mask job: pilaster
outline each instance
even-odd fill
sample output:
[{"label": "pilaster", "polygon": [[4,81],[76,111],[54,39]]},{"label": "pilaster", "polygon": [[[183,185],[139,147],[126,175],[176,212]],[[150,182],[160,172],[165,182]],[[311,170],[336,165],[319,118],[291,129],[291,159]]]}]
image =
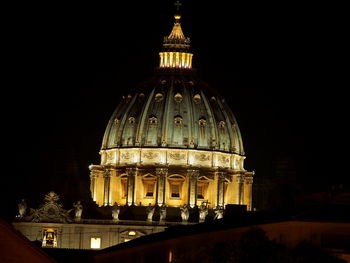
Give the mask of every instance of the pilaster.
[{"label": "pilaster", "polygon": [[166,179],[168,174],[168,168],[156,168],[157,184],[157,185],[156,201],[159,206],[165,204],[166,183]]},{"label": "pilaster", "polygon": [[246,175],[244,178],[244,204],[247,205],[247,209],[248,211],[252,211],[252,192],[253,176],[251,175]]},{"label": "pilaster", "polygon": [[217,178],[217,200],[216,205],[219,206],[224,206],[224,195],[225,177],[225,173],[223,172],[216,172],[215,175]]},{"label": "pilaster", "polygon": [[96,188],[95,184],[96,178],[97,177],[96,173],[92,170],[90,173],[90,188],[91,196],[94,202],[95,200],[96,202],[96,193],[95,188]]},{"label": "pilaster", "polygon": [[115,201],[116,203],[118,198],[117,193],[118,190],[117,185],[117,176],[119,172],[120,171],[114,168],[111,168],[110,171],[109,188],[109,204],[112,205],[113,205]]},{"label": "pilaster", "polygon": [[234,185],[235,204],[243,204],[243,195],[244,189],[243,185],[244,181],[244,177],[240,174],[233,175]]},{"label": "pilaster", "polygon": [[188,203],[191,208],[195,207],[197,202],[197,181],[199,173],[199,170],[189,169],[187,172],[189,180],[189,192]]},{"label": "pilaster", "polygon": [[109,206],[110,204],[110,181],[111,171],[108,169],[107,168],[104,172],[104,206]]},{"label": "pilaster", "polygon": [[128,177],[127,186],[127,198],[126,203],[128,206],[133,205],[135,205],[136,196],[135,187],[136,189],[136,184],[137,168],[126,168],[126,172]]}]

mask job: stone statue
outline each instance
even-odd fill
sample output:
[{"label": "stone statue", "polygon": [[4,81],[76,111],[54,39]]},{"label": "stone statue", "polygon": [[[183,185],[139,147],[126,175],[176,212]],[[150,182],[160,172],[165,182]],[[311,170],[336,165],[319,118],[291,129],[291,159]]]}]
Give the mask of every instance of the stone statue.
[{"label": "stone statue", "polygon": [[164,205],[160,206],[160,220],[161,222],[165,221],[166,217],[166,213],[167,205],[163,204]]},{"label": "stone statue", "polygon": [[202,201],[201,205],[199,207],[199,221],[200,223],[205,221],[206,216],[208,215],[208,211],[207,202]]},{"label": "stone statue", "polygon": [[155,209],[155,207],[152,207],[151,203],[148,204],[150,205],[146,208],[147,216],[147,221],[152,221],[153,216]]},{"label": "stone statue", "polygon": [[217,206],[215,209],[215,214],[214,221],[215,219],[219,219],[223,218],[224,208],[221,206]]},{"label": "stone statue", "polygon": [[19,202],[18,207],[19,217],[22,218],[25,216],[27,208],[27,205],[25,199],[22,199],[20,203]]},{"label": "stone statue", "polygon": [[75,220],[79,221],[81,218],[82,213],[83,209],[83,207],[80,201],[75,202],[77,203],[73,203],[73,205],[75,213]]},{"label": "stone statue", "polygon": [[114,221],[118,221],[119,219],[120,207],[118,203],[116,201],[112,207],[112,216]]},{"label": "stone statue", "polygon": [[189,211],[187,205],[185,204],[184,206],[180,206],[181,214],[182,222],[185,223],[188,221],[189,217]]}]

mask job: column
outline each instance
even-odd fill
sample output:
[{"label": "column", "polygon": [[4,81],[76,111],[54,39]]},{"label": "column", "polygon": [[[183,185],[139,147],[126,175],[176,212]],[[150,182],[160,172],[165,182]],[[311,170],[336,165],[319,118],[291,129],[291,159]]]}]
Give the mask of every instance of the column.
[{"label": "column", "polygon": [[93,173],[94,173],[95,180],[94,181],[94,200],[99,206],[103,206],[104,204],[104,171],[102,167],[100,168],[101,167],[94,169]]},{"label": "column", "polygon": [[225,177],[225,173],[223,172],[216,172],[215,175],[217,178],[218,185],[217,186],[217,206],[224,206],[224,195]]},{"label": "column", "polygon": [[95,172],[93,171],[91,171],[90,174],[90,188],[91,196],[94,202],[95,201],[96,201],[95,185],[96,178],[97,176]]},{"label": "column", "polygon": [[106,169],[104,172],[104,206],[106,206],[110,205],[110,198],[109,200],[110,194],[110,175],[111,173],[109,169]]},{"label": "column", "polygon": [[188,203],[191,208],[193,208],[196,206],[197,198],[197,181],[199,173],[199,171],[198,170],[190,169],[186,171],[189,179],[189,192]]},{"label": "column", "polygon": [[252,192],[253,176],[248,175],[248,176],[246,175],[244,179],[244,204],[248,205],[247,206],[247,210],[249,211],[252,211]]},{"label": "column", "polygon": [[128,206],[136,204],[135,203],[135,199],[136,195],[135,194],[136,178],[137,172],[137,168],[126,168],[126,172],[128,177],[127,184],[127,198],[126,203]]},{"label": "column", "polygon": [[168,172],[168,168],[156,168],[157,184],[156,203],[160,206],[165,203],[166,184],[166,180]]},{"label": "column", "polygon": [[117,175],[119,172],[119,170],[112,168],[110,171],[109,188],[109,204],[112,205],[115,203],[113,202],[117,202],[117,190],[118,192],[117,183]]}]

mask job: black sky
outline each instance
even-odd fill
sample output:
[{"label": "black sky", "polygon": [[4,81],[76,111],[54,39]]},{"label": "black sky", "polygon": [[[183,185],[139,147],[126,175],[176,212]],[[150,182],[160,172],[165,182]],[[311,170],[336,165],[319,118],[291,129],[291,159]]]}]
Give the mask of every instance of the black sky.
[{"label": "black sky", "polygon": [[[88,186],[88,164],[100,162],[98,153],[108,120],[123,94],[138,83],[151,75],[157,64],[163,36],[168,35],[172,27],[174,9],[172,1],[130,2],[111,6],[31,6],[14,9],[14,15],[8,25],[7,71],[3,73],[10,79],[4,87],[8,92],[3,97],[3,104],[10,102],[2,109],[6,120],[4,146],[9,158],[3,176],[8,183],[5,188],[7,206],[16,204],[19,198],[41,196],[52,189],[64,193]],[[256,170],[257,176],[272,176],[275,159],[286,157],[296,163],[299,183],[313,186],[315,191],[331,185],[349,181],[343,149],[346,143],[347,109],[346,84],[341,81],[345,75],[345,69],[342,64],[345,42],[342,17],[336,15],[334,10],[325,6],[288,4],[249,6],[230,1],[183,1],[182,25],[185,35],[190,37],[194,56],[193,63],[204,80],[220,91],[226,98],[237,118],[243,137],[247,158],[246,169]],[[80,179],[84,182],[83,187],[76,184]]]}]

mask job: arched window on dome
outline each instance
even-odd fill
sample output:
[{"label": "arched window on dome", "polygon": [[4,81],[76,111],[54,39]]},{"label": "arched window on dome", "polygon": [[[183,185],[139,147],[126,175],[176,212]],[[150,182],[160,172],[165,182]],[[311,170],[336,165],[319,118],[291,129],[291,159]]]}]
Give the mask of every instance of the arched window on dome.
[{"label": "arched window on dome", "polygon": [[199,94],[195,94],[193,97],[193,102],[194,100],[195,104],[199,104],[201,101],[201,96]]},{"label": "arched window on dome", "polygon": [[175,126],[182,126],[182,120],[183,122],[182,116],[178,115],[174,117],[174,122]]},{"label": "arched window on dome", "polygon": [[135,119],[134,117],[129,117],[129,119],[128,120],[130,125],[134,125],[136,120]]},{"label": "arched window on dome", "polygon": [[176,93],[174,97],[175,102],[180,103],[181,102],[183,98],[181,94],[180,93]]},{"label": "arched window on dome", "polygon": [[224,128],[226,124],[224,121],[220,121],[218,124],[218,125],[220,128]]},{"label": "arched window on dome", "polygon": [[151,115],[150,114],[148,123],[151,125],[157,125],[158,121],[157,117],[155,115]]},{"label": "arched window on dome", "polygon": [[155,101],[157,102],[161,102],[162,101],[164,96],[163,95],[162,93],[157,93],[155,96]]}]

